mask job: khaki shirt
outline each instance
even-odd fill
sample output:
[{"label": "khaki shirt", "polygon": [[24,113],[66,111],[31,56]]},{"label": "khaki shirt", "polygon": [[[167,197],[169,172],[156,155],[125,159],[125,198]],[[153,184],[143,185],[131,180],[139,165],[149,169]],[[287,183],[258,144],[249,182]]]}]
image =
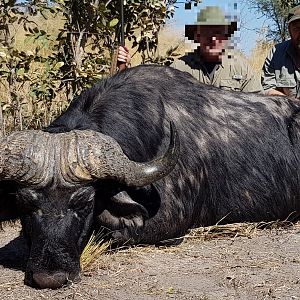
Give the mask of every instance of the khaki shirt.
[{"label": "khaki shirt", "polygon": [[210,78],[208,73],[199,56],[195,53],[188,54],[174,61],[171,66],[179,70],[187,72],[201,82],[206,84],[215,86],[227,90],[249,92],[263,92],[259,76],[256,76],[246,60],[236,51],[227,51],[222,58],[222,62],[216,69],[212,78]]},{"label": "khaki shirt", "polygon": [[297,67],[297,55],[295,50],[290,39],[274,46],[269,53],[266,59],[263,67],[262,82],[263,87],[265,91],[272,89],[276,89],[280,91],[289,96],[300,98],[299,88],[300,76],[300,71]]}]

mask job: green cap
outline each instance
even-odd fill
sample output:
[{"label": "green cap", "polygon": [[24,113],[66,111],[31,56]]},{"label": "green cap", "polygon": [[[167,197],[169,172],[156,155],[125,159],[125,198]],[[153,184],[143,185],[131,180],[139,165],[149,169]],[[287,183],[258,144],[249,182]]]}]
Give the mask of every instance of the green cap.
[{"label": "green cap", "polygon": [[227,19],[226,18],[222,9],[216,6],[207,6],[207,7],[203,9],[199,12],[197,16],[197,20],[194,24],[185,26],[185,35],[190,39],[194,39],[194,33],[197,27],[200,26],[210,26],[215,25],[224,26],[228,26],[229,30],[229,33],[233,33],[237,28],[237,23],[236,21],[232,21],[232,22]]},{"label": "green cap", "polygon": [[292,22],[300,19],[300,5],[293,7],[290,11],[288,15],[288,24],[290,24]]}]

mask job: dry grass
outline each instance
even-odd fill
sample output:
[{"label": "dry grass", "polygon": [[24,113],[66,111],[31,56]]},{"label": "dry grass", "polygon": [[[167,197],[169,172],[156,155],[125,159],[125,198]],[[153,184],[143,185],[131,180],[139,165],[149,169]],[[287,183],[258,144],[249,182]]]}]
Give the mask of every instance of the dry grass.
[{"label": "dry grass", "polygon": [[111,242],[109,241],[105,241],[104,236],[101,231],[98,233],[93,233],[90,238],[81,255],[80,262],[80,263],[83,273],[88,273],[92,271],[96,266],[98,260],[100,256],[106,252],[109,248],[111,244]]},{"label": "dry grass", "polygon": [[221,225],[215,225],[206,227],[202,227],[196,228],[191,230],[190,233],[184,236],[185,239],[191,239],[210,240],[216,238],[234,238],[238,236],[250,237],[256,234],[262,230],[273,230],[291,227],[295,225],[291,222],[287,221],[274,221],[272,222],[245,223],[237,223]]},{"label": "dry grass", "polygon": [[270,42],[262,41],[258,41],[253,49],[249,58],[249,63],[252,67],[256,74],[261,74],[261,72],[265,59],[269,52],[272,47],[273,47],[274,43]]}]

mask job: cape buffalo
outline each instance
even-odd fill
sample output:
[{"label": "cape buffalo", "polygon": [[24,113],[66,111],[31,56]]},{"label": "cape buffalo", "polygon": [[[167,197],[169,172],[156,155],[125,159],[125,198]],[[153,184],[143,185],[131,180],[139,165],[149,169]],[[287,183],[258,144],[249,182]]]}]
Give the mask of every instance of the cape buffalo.
[{"label": "cape buffalo", "polygon": [[30,251],[25,274],[25,284],[42,288],[57,288],[79,276],[80,269],[79,260],[80,254],[93,227],[104,227],[111,231],[113,239],[121,243],[156,243],[182,236],[188,229],[197,226],[214,224],[222,219],[226,222],[255,221],[285,219],[292,213],[297,219],[300,211],[300,182],[299,105],[292,99],[225,91],[199,83],[189,75],[172,68],[148,65],[132,68],[98,83],[75,98],[67,110],[43,131],[16,132],[0,140],[0,221],[21,218],[22,226]]}]

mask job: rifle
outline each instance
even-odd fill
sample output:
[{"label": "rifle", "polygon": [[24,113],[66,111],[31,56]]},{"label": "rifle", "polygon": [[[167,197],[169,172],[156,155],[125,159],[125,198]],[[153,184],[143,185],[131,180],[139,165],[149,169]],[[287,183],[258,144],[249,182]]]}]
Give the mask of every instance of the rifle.
[{"label": "rifle", "polygon": [[[123,46],[124,47],[125,46],[124,29],[124,0],[119,0],[120,4],[120,23],[117,35],[119,40],[119,45]],[[117,61],[118,52],[118,48],[115,48],[112,55],[112,61],[110,70],[110,74],[111,76],[115,74],[117,71],[117,67],[119,71],[122,71],[126,69],[126,63]]]}]

